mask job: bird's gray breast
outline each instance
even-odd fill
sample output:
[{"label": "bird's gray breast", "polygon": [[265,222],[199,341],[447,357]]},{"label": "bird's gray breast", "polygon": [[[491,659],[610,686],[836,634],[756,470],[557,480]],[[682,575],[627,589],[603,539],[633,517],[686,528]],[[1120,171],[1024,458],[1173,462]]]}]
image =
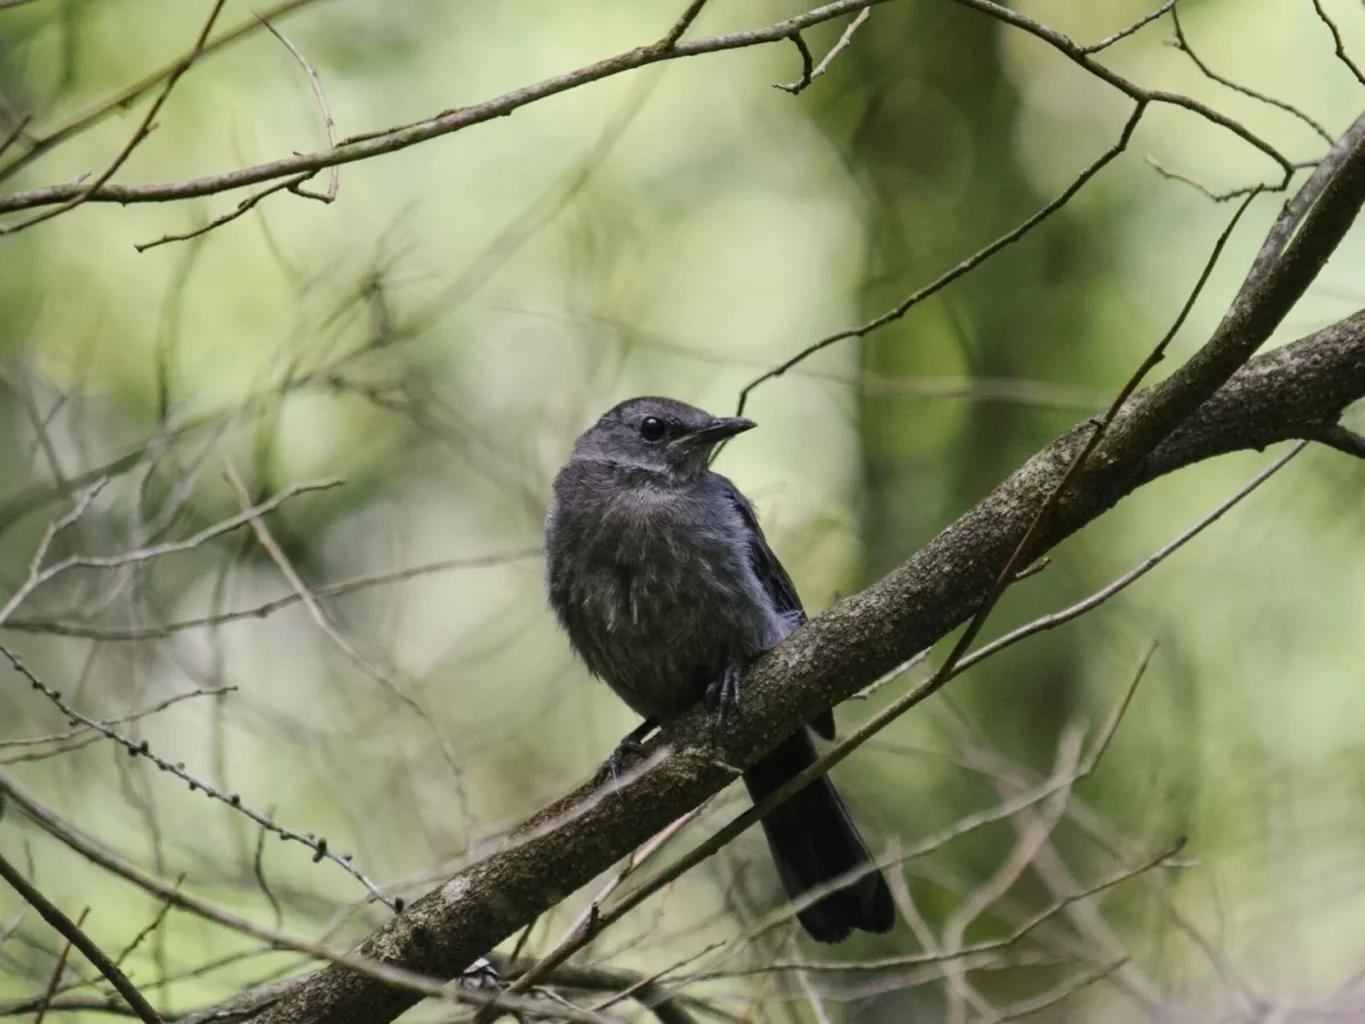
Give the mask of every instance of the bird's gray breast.
[{"label": "bird's gray breast", "polygon": [[786,628],[750,565],[745,527],[730,502],[715,500],[703,490],[645,485],[602,488],[588,501],[582,493],[557,494],[546,535],[551,600],[576,649],[590,667],[641,715],[661,719],[670,718],[701,698],[707,685],[719,678],[730,658],[751,659],[771,645]]}]

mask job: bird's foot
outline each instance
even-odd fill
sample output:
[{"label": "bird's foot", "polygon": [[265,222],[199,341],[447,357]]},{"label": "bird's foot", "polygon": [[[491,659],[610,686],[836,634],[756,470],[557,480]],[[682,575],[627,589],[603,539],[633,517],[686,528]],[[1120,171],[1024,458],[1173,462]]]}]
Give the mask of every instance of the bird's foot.
[{"label": "bird's foot", "polygon": [[594,778],[594,783],[600,785],[608,781],[619,783],[621,776],[640,763],[645,757],[643,744],[638,740],[627,736],[599,768]]},{"label": "bird's foot", "polygon": [[719,724],[723,726],[731,715],[738,713],[740,682],[744,672],[743,666],[738,659],[731,659],[726,665],[720,677],[708,687],[705,696],[705,702],[707,709],[717,716]]},{"label": "bird's foot", "polygon": [[655,728],[655,723],[651,720],[644,723],[621,740],[617,747],[598,770],[594,778],[594,783],[600,785],[608,781],[619,783],[621,776],[627,773],[645,759],[643,738]]}]

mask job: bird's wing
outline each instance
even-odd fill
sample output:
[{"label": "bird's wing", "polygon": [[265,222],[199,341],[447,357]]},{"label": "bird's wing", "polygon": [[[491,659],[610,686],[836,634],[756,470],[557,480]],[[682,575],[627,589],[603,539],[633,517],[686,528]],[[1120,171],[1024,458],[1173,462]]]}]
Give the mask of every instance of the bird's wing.
[{"label": "bird's wing", "polygon": [[[758,522],[756,514],[751,503],[726,479],[727,490],[733,503],[748,528],[748,552],[751,566],[773,602],[775,609],[791,622],[792,628],[806,621],[807,617],[795,587],[789,575],[769,546]],[[831,741],[836,734],[832,711],[826,710],[809,723],[818,735]]]}]

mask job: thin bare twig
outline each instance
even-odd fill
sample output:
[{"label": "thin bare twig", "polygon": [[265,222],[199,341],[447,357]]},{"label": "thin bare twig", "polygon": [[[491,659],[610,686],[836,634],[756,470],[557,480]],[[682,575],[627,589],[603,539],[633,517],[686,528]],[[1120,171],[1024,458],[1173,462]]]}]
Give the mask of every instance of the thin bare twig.
[{"label": "thin bare twig", "polygon": [[1259,192],[1277,190],[1259,183],[1248,186],[1243,186],[1222,191],[1215,190],[1193,177],[1166,167],[1154,157],[1147,155],[1144,160],[1157,174],[1166,179],[1187,185],[1195,189],[1216,203],[1222,203],[1233,199],[1240,198]]},{"label": "thin bare twig", "polygon": [[635,872],[649,861],[673,838],[700,814],[703,808],[699,807],[675,821],[630,855],[611,880],[604,885],[561,937],[555,948],[570,941],[594,919],[609,896],[614,892]]},{"label": "thin bare twig", "polygon": [[[1112,958],[1122,955],[1123,948],[1099,910],[1097,901],[1077,901],[1067,908],[1066,915],[1078,930],[1081,957],[1088,962],[1101,957]],[[1154,639],[1148,646],[1121,697],[1116,703],[1086,759],[1080,775],[1087,779],[1093,774],[1109,746],[1157,647]],[[1075,891],[1079,883],[1050,838],[1045,838],[1035,849],[1029,865],[1032,873],[1056,898]],[[1116,973],[1115,986],[1150,1013],[1160,1007],[1163,1002],[1160,989],[1139,967],[1126,963]],[[1027,808],[1010,821],[1022,840],[1032,831],[1052,827],[1036,808]],[[983,745],[969,740],[964,747],[962,764],[979,771],[971,762],[982,757]],[[993,777],[1001,798],[1006,799],[1020,787],[1012,782],[1008,785]],[[1074,796],[1062,808],[1063,816],[1071,816]]]},{"label": "thin bare twig", "polygon": [[841,341],[862,337],[883,326],[902,318],[914,307],[966,274],[998,252],[1028,234],[1032,229],[1062,208],[1097,174],[1125,150],[1146,108],[1146,102],[1139,102],[1127,120],[1117,141],[1097,159],[1086,167],[1058,196],[1014,228],[965,259],[933,281],[914,292],[895,308],[857,327],[837,332],[808,345],[793,356],[748,382],[740,391],[736,414],[741,415],[753,390],[770,380],[780,377],[813,355]]},{"label": "thin bare twig", "polygon": [[[792,971],[868,973],[909,966],[940,963],[964,956],[1000,951],[1014,945],[1077,902],[1090,899],[1129,880],[1142,876],[1165,864],[1178,854],[1185,844],[1183,839],[1158,852],[1108,875],[1099,881],[1056,899],[1048,905],[1029,915],[1006,935],[966,945],[956,953],[932,952],[927,951],[854,961],[774,961],[751,967],[712,972],[703,972],[674,979],[676,983],[716,980],[771,972]],[[884,863],[874,869],[882,871]],[[1074,779],[1060,784],[1070,785]]]},{"label": "thin bare twig", "polygon": [[[1148,876],[1149,883],[1174,923],[1204,955],[1220,977],[1241,996],[1249,1007],[1264,1005],[1246,980],[1234,970],[1224,954],[1193,925],[1170,892],[1170,888],[1160,876]],[[1139,845],[1114,828],[1081,801],[1073,799],[1068,808],[1068,816],[1077,827],[1101,849],[1116,856],[1129,857],[1135,855]],[[986,751],[979,748],[970,751],[970,758],[962,762],[969,769],[987,774],[997,783],[1014,790],[1027,789],[1035,784],[1032,771],[994,751]],[[1112,936],[1096,931],[1097,918],[1088,912],[1085,904],[1077,904],[1073,910],[1073,918],[1093,941],[1112,948],[1118,948]],[[1046,857],[1040,863],[1040,874],[1050,889],[1072,887],[1069,879],[1055,865],[1055,859]],[[1156,999],[1146,999],[1149,1005],[1156,1005]]]},{"label": "thin bare twig", "polygon": [[0,923],[0,947],[3,947],[6,942],[16,933],[23,923],[24,915],[22,908],[16,915],[7,921]]},{"label": "thin bare twig", "polygon": [[1189,44],[1179,17],[1179,12],[1172,3],[1171,13],[1175,34],[1175,46],[1187,55],[1201,73],[1211,80],[1243,95],[1289,113],[1309,127],[1331,146],[1336,139],[1317,121],[1305,112],[1292,104],[1260,92],[1230,80],[1214,72],[1195,52]]},{"label": "thin bare twig", "polygon": [[856,31],[870,18],[871,7],[862,10],[850,23],[819,64],[811,68],[812,57],[799,32],[792,37],[801,53],[803,61],[803,69],[801,77],[798,81],[788,84],[774,83],[774,87],[796,95],[810,85],[814,79],[824,75],[837,55],[849,46]]},{"label": "thin bare twig", "polygon": [[4,857],[0,855],[0,876],[60,934],[86,957],[114,987],[144,1024],[164,1024],[161,1017],[123,973],[82,930],[45,897],[15,868]]},{"label": "thin bare twig", "polygon": [[4,154],[8,149],[23,133],[25,129],[32,119],[32,115],[26,114],[16,120],[11,128],[0,141],[0,157]]},{"label": "thin bare twig", "polygon": [[[323,118],[326,137],[329,147],[336,148],[337,142],[334,119],[319,77],[315,69],[299,49],[269,21],[264,21],[265,26],[290,52],[302,67],[309,79],[312,90]],[[331,203],[336,197],[339,186],[340,165],[333,165],[330,169],[329,184],[326,193],[318,193],[305,189],[300,182],[289,186],[289,190],[298,195],[316,199],[325,203]]]},{"label": "thin bare twig", "polygon": [[1319,18],[1326,26],[1332,35],[1335,53],[1338,59],[1347,66],[1359,83],[1365,86],[1365,71],[1350,57],[1345,48],[1343,39],[1337,26],[1322,5],[1321,0],[1312,0],[1314,8]]},{"label": "thin bare twig", "polygon": [[659,49],[665,52],[670,51],[695,20],[708,0],[689,0],[688,5],[674,24],[658,44]]},{"label": "thin bare twig", "polygon": [[692,1016],[685,1011],[678,1001],[663,995],[663,982],[679,970],[703,956],[709,954],[721,944],[713,943],[651,974],[643,975],[637,980],[591,1006],[592,1011],[599,1012],[629,998],[635,998],[654,1012],[662,1024],[695,1024]]},{"label": "thin bare twig", "polygon": [[396,912],[401,912],[402,900],[389,900],[380,888],[353,864],[349,855],[336,853],[330,850],[325,838],[302,834],[277,824],[267,816],[244,803],[239,794],[225,792],[187,771],[183,763],[171,763],[152,752],[146,740],[138,742],[99,721],[83,715],[66,702],[61,693],[42,682],[27,666],[21,657],[4,645],[0,645],[0,651],[9,661],[14,670],[25,678],[33,689],[39,692],[57,707],[70,722],[77,722],[119,744],[133,757],[144,757],[162,771],[175,776],[188,785],[191,792],[201,791],[207,796],[239,812],[283,839],[300,843],[312,851],[314,863],[327,859],[340,866],[369,890],[374,897]]},{"label": "thin bare twig", "polygon": [[1295,443],[1288,452],[1263,469],[1227,499],[1183,532],[1126,573],[1081,601],[1057,612],[1037,618],[983,646],[962,659],[958,671],[964,671],[1028,637],[1071,621],[1108,600],[1156,567],[1218,520],[1278,472],[1303,450],[1309,442],[1301,441]]},{"label": "thin bare twig", "polygon": [[1092,55],[1106,49],[1125,38],[1135,33],[1144,27],[1162,16],[1169,11],[1173,10],[1178,0],[1166,0],[1160,6],[1123,29],[1089,46],[1080,48],[1080,52],[1085,55]]},{"label": "thin bare twig", "polygon": [[[874,865],[864,865],[807,892],[781,909],[759,928],[749,933],[751,937],[795,916],[797,912],[828,894],[872,872],[920,858],[985,825],[1012,818],[1043,803],[1051,802],[1060,793],[1069,793],[1075,784],[1092,776],[1130,706],[1133,695],[1145,672],[1155,647],[1154,643],[1147,652],[1097,735],[1089,753],[1078,758],[1081,738],[1079,731],[1058,746],[1059,765],[1071,765],[1067,768],[1059,767],[1051,776],[1043,779],[1030,791],[1013,798],[1006,797],[997,806],[967,815],[937,833],[887,857],[879,858]],[[945,960],[964,951],[959,943],[947,942],[944,951]],[[1068,901],[1054,910],[1058,912],[1075,901]],[[971,947],[970,952],[982,952],[981,947]],[[1059,807],[1064,812],[1068,805],[1064,800]],[[1176,849],[1184,843],[1182,838],[1176,845]],[[959,664],[958,674],[965,669]]]},{"label": "thin bare twig", "polygon": [[[243,199],[233,209],[190,231],[162,236],[152,242],[133,244],[140,254],[170,242],[187,242],[234,220],[255,207],[257,203],[279,191],[289,191],[293,194],[323,202],[333,202],[341,183],[341,168],[334,164],[328,180],[327,193],[316,193],[303,186],[316,172],[308,172],[290,177]],[[336,124],[318,73],[299,49],[270,22],[270,15],[257,15],[258,20],[283,44],[304,69],[321,113],[329,147],[337,148]]]},{"label": "thin bare twig", "polygon": [[97,733],[85,731],[83,735],[67,740],[56,746],[26,749],[20,752],[0,756],[0,765],[37,762],[67,755],[91,746],[100,741],[102,737]]},{"label": "thin bare twig", "polygon": [[[170,622],[162,625],[121,629],[89,626],[76,622],[36,619],[12,618],[5,623],[4,628],[22,632],[45,633],[111,642],[163,639],[183,631],[216,626],[242,620],[263,618],[304,600],[297,591],[244,609]],[[408,568],[363,575],[313,588],[312,593],[318,598],[329,598],[437,573],[455,570],[494,567],[541,556],[541,548],[533,547],[482,556],[442,560]]]},{"label": "thin bare twig", "polygon": [[[1014,886],[1065,813],[1071,790],[1070,783],[1061,786],[1044,801],[1042,813],[1036,816],[1030,827],[1021,828],[1014,848],[992,875],[965,897],[949,917],[943,928],[942,952],[949,955],[961,953],[968,927],[993,904]],[[1054,780],[1071,778],[1077,776],[1084,734],[1082,729],[1072,726],[1063,730],[1053,774]],[[945,972],[951,986],[960,992],[963,980],[960,966],[952,963]]]},{"label": "thin bare twig", "polygon": [[813,77],[814,65],[814,58],[801,32],[797,31],[788,36],[798,51],[802,64],[801,78],[787,86],[780,83],[773,83],[773,87],[796,94],[805,88]]},{"label": "thin bare twig", "polygon": [[299,494],[333,488],[343,483],[335,479],[291,485],[263,502],[199,531],[188,538],[156,544],[113,555],[73,555],[42,570],[41,563],[57,534],[85,512],[104,483],[100,483],[83,494],[74,510],[50,524],[34,555],[27,579],[0,609],[0,626],[36,590],[57,576],[74,568],[106,569],[123,567],[195,549],[216,538],[273,511],[286,501]]},{"label": "thin bare twig", "polygon": [[[467,796],[465,792],[463,770],[450,743],[441,733],[427,708],[417,699],[388,671],[370,659],[338,628],[272,535],[260,517],[255,517],[250,524],[259,542],[267,552],[322,632],[350,661],[400,700],[414,712],[431,733],[454,775],[459,799],[467,817]],[[226,466],[227,475],[243,508],[251,507],[250,495],[230,462]]]},{"label": "thin bare twig", "polygon": [[[40,1000],[40,1004],[32,1024],[41,1024],[45,1018],[61,980],[72,945],[71,939],[65,937]],[[77,930],[81,929],[89,913],[90,908],[86,906],[73,924]]]},{"label": "thin bare twig", "polygon": [[[150,934],[154,933],[164,922],[172,906],[171,901],[162,901],[152,920],[136,934],[115,959],[115,963],[121,966]],[[177,887],[183,883],[185,875],[181,874],[176,883]]]},{"label": "thin bare twig", "polygon": [[168,233],[150,242],[134,244],[134,248],[140,253],[159,246],[173,242],[190,240],[201,236],[244,215],[269,196],[281,191],[297,189],[316,172],[306,172],[280,181],[240,201],[234,209],[215,218],[195,228],[183,233]]},{"label": "thin bare twig", "polygon": [[[342,635],[313,592],[300,576],[288,557],[259,517],[254,517],[249,524],[258,541],[270,556],[293,591],[324,635],[358,667],[395,695],[412,704],[412,699],[389,673],[366,657],[348,638]],[[251,497],[235,468],[229,462],[226,466],[226,475],[232,486],[243,509],[252,507]]]},{"label": "thin bare twig", "polygon": [[77,495],[72,507],[67,513],[49,522],[30,560],[29,571],[25,582],[4,606],[0,608],[0,626],[5,622],[9,614],[35,589],[41,585],[43,571],[41,567],[56,537],[82,517],[87,512],[98,495],[109,482],[105,476]]},{"label": "thin bare twig", "polygon": [[[202,696],[218,696],[235,691],[239,688],[235,685],[225,685],[217,687],[204,688],[173,695],[148,707],[112,718],[100,720],[102,725],[111,726],[141,719],[157,713],[185,700]],[[90,732],[85,726],[60,733],[42,736],[0,740],[0,748],[42,745],[65,742]]]},{"label": "thin bare twig", "polygon": [[1129,962],[1130,958],[1126,956],[1117,960],[1071,979],[1065,981],[1049,992],[1029,1000],[1024,1000],[999,1014],[985,1019],[985,1024],[1002,1024],[1034,1015],[1063,1001],[1082,989],[1109,976]]},{"label": "thin bare twig", "polygon": [[[937,956],[942,956],[942,947],[914,900],[903,870],[898,869],[885,875],[894,901],[904,920],[908,923],[925,953]],[[953,1012],[965,996],[972,999],[975,1006],[979,995],[965,978],[967,964],[956,979],[949,974],[945,964],[936,965],[938,978],[943,982],[945,1000]]]}]

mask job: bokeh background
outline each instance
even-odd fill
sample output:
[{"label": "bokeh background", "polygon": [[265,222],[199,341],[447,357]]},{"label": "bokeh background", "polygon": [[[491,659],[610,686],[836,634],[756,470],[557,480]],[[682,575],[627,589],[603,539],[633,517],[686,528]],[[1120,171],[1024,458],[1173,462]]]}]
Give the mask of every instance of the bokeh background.
[{"label": "bokeh background", "polygon": [[[134,250],[229,211],[240,194],[154,206],[89,205],[0,243],[0,599],[20,586],[46,524],[71,506],[59,486],[137,450],[53,552],[111,552],[190,534],[239,511],[226,464],[260,497],[303,481],[340,476],[345,486],[292,498],[266,525],[310,586],[449,560],[484,559],[325,601],[348,655],[303,606],[160,636],[165,625],[290,594],[277,564],[245,530],[130,571],[72,573],[34,595],[0,637],[85,713],[108,719],[199,688],[236,686],[127,724],[127,732],[299,831],[323,834],[373,877],[407,892],[589,775],[635,720],[572,659],[544,604],[537,547],[549,483],[577,433],[620,398],[662,392],[724,413],[747,381],[821,336],[874,317],[1035,211],[1116,140],[1131,104],[1039,42],[943,0],[879,5],[829,72],[798,97],[770,87],[798,77],[797,51],[786,43],[677,61],[609,79],[391,156],[345,166],[331,206],[284,194],[197,240]],[[834,772],[874,845],[915,842],[1002,795],[961,756],[966,743],[1047,773],[1067,723],[1103,720],[1153,639],[1160,644],[1104,762],[1078,796],[1140,852],[1189,836],[1181,866],[1099,900],[1115,949],[1089,938],[1097,962],[1123,950],[1176,1017],[1339,1000],[1365,962],[1365,501],[1365,467],[1334,451],[1309,450],[1208,534],[1098,612],[988,661]],[[750,495],[812,613],[895,567],[1056,433],[1104,406],[1175,316],[1232,209],[1153,171],[1146,158],[1221,190],[1276,179],[1274,164],[1231,134],[1168,106],[1149,111],[1128,150],[1055,218],[895,324],[835,346],[753,391],[747,409],[761,428],[726,448],[718,465]],[[467,105],[658,37],[682,4],[317,0],[278,23],[316,69],[342,137]],[[0,761],[54,807],[142,865],[261,923],[354,941],[384,917],[346,873],[258,830],[104,741],[0,746]],[[41,0],[0,11],[0,124],[32,111],[35,129],[58,122],[185,51],[209,9],[200,0]],[[326,145],[305,71],[277,39],[258,31],[187,74],[118,180],[173,181]],[[1218,73],[1303,107],[1335,134],[1359,113],[1365,90],[1333,56],[1330,35],[1304,0],[1184,0],[1183,24],[1195,52]],[[991,620],[989,635],[1080,598],[1134,564],[1228,495],[1275,453],[1243,453],[1158,481],[1062,547],[1047,570],[1014,588]],[[599,961],[656,971],[730,938],[779,898],[756,833],[652,901],[592,949]],[[889,973],[815,978],[822,1001],[760,973],[698,988],[743,1020],[927,1021],[945,1013],[942,987]],[[127,961],[169,1012],[198,1007],[299,962],[175,913]],[[0,847],[110,949],[121,949],[157,912],[156,902],[80,861],[11,815],[0,821]],[[1305,161],[1326,146],[1302,121],[1203,77],[1160,20],[1106,53],[1105,61],[1140,83],[1200,97]],[[934,926],[1011,851],[1017,832],[1001,822],[905,866],[908,889]],[[1174,366],[1208,336],[1279,203],[1265,196],[1252,207],[1165,364]],[[1365,302],[1365,241],[1355,232],[1280,332],[1287,341],[1339,319]],[[63,182],[104,166],[145,112],[138,103],[26,168],[7,188]],[[1146,12],[1151,0],[1026,0],[1015,7],[1081,41],[1097,40]],[[0,1001],[30,994],[50,970],[57,939],[31,915],[0,949]],[[8,672],[0,676],[0,742],[64,732],[55,708]],[[1088,987],[1037,1019],[1144,1019],[1131,977]],[[1047,962],[972,976],[1002,1007],[1065,980],[1067,969]],[[788,2],[714,0],[693,34],[765,25],[802,9]],[[1115,866],[1068,819],[1053,844],[1084,883]],[[818,956],[871,957],[920,948],[908,926]],[[587,899],[584,893],[533,929],[527,951],[548,949]],[[1365,56],[1365,8],[1329,3],[1353,51]],[[1011,890],[1017,913],[1048,903],[1046,884],[1028,871]],[[904,679],[838,713],[846,729],[907,684]],[[724,968],[790,951],[786,940],[732,952]],[[1054,948],[1075,951],[1081,923],[1057,921]],[[844,28],[831,23],[808,34],[818,58]],[[1007,931],[1005,911],[980,921],[971,939]],[[230,0],[222,24],[251,17],[251,6]],[[52,636],[43,621],[106,636]],[[4,890],[0,923],[22,909]]]}]

